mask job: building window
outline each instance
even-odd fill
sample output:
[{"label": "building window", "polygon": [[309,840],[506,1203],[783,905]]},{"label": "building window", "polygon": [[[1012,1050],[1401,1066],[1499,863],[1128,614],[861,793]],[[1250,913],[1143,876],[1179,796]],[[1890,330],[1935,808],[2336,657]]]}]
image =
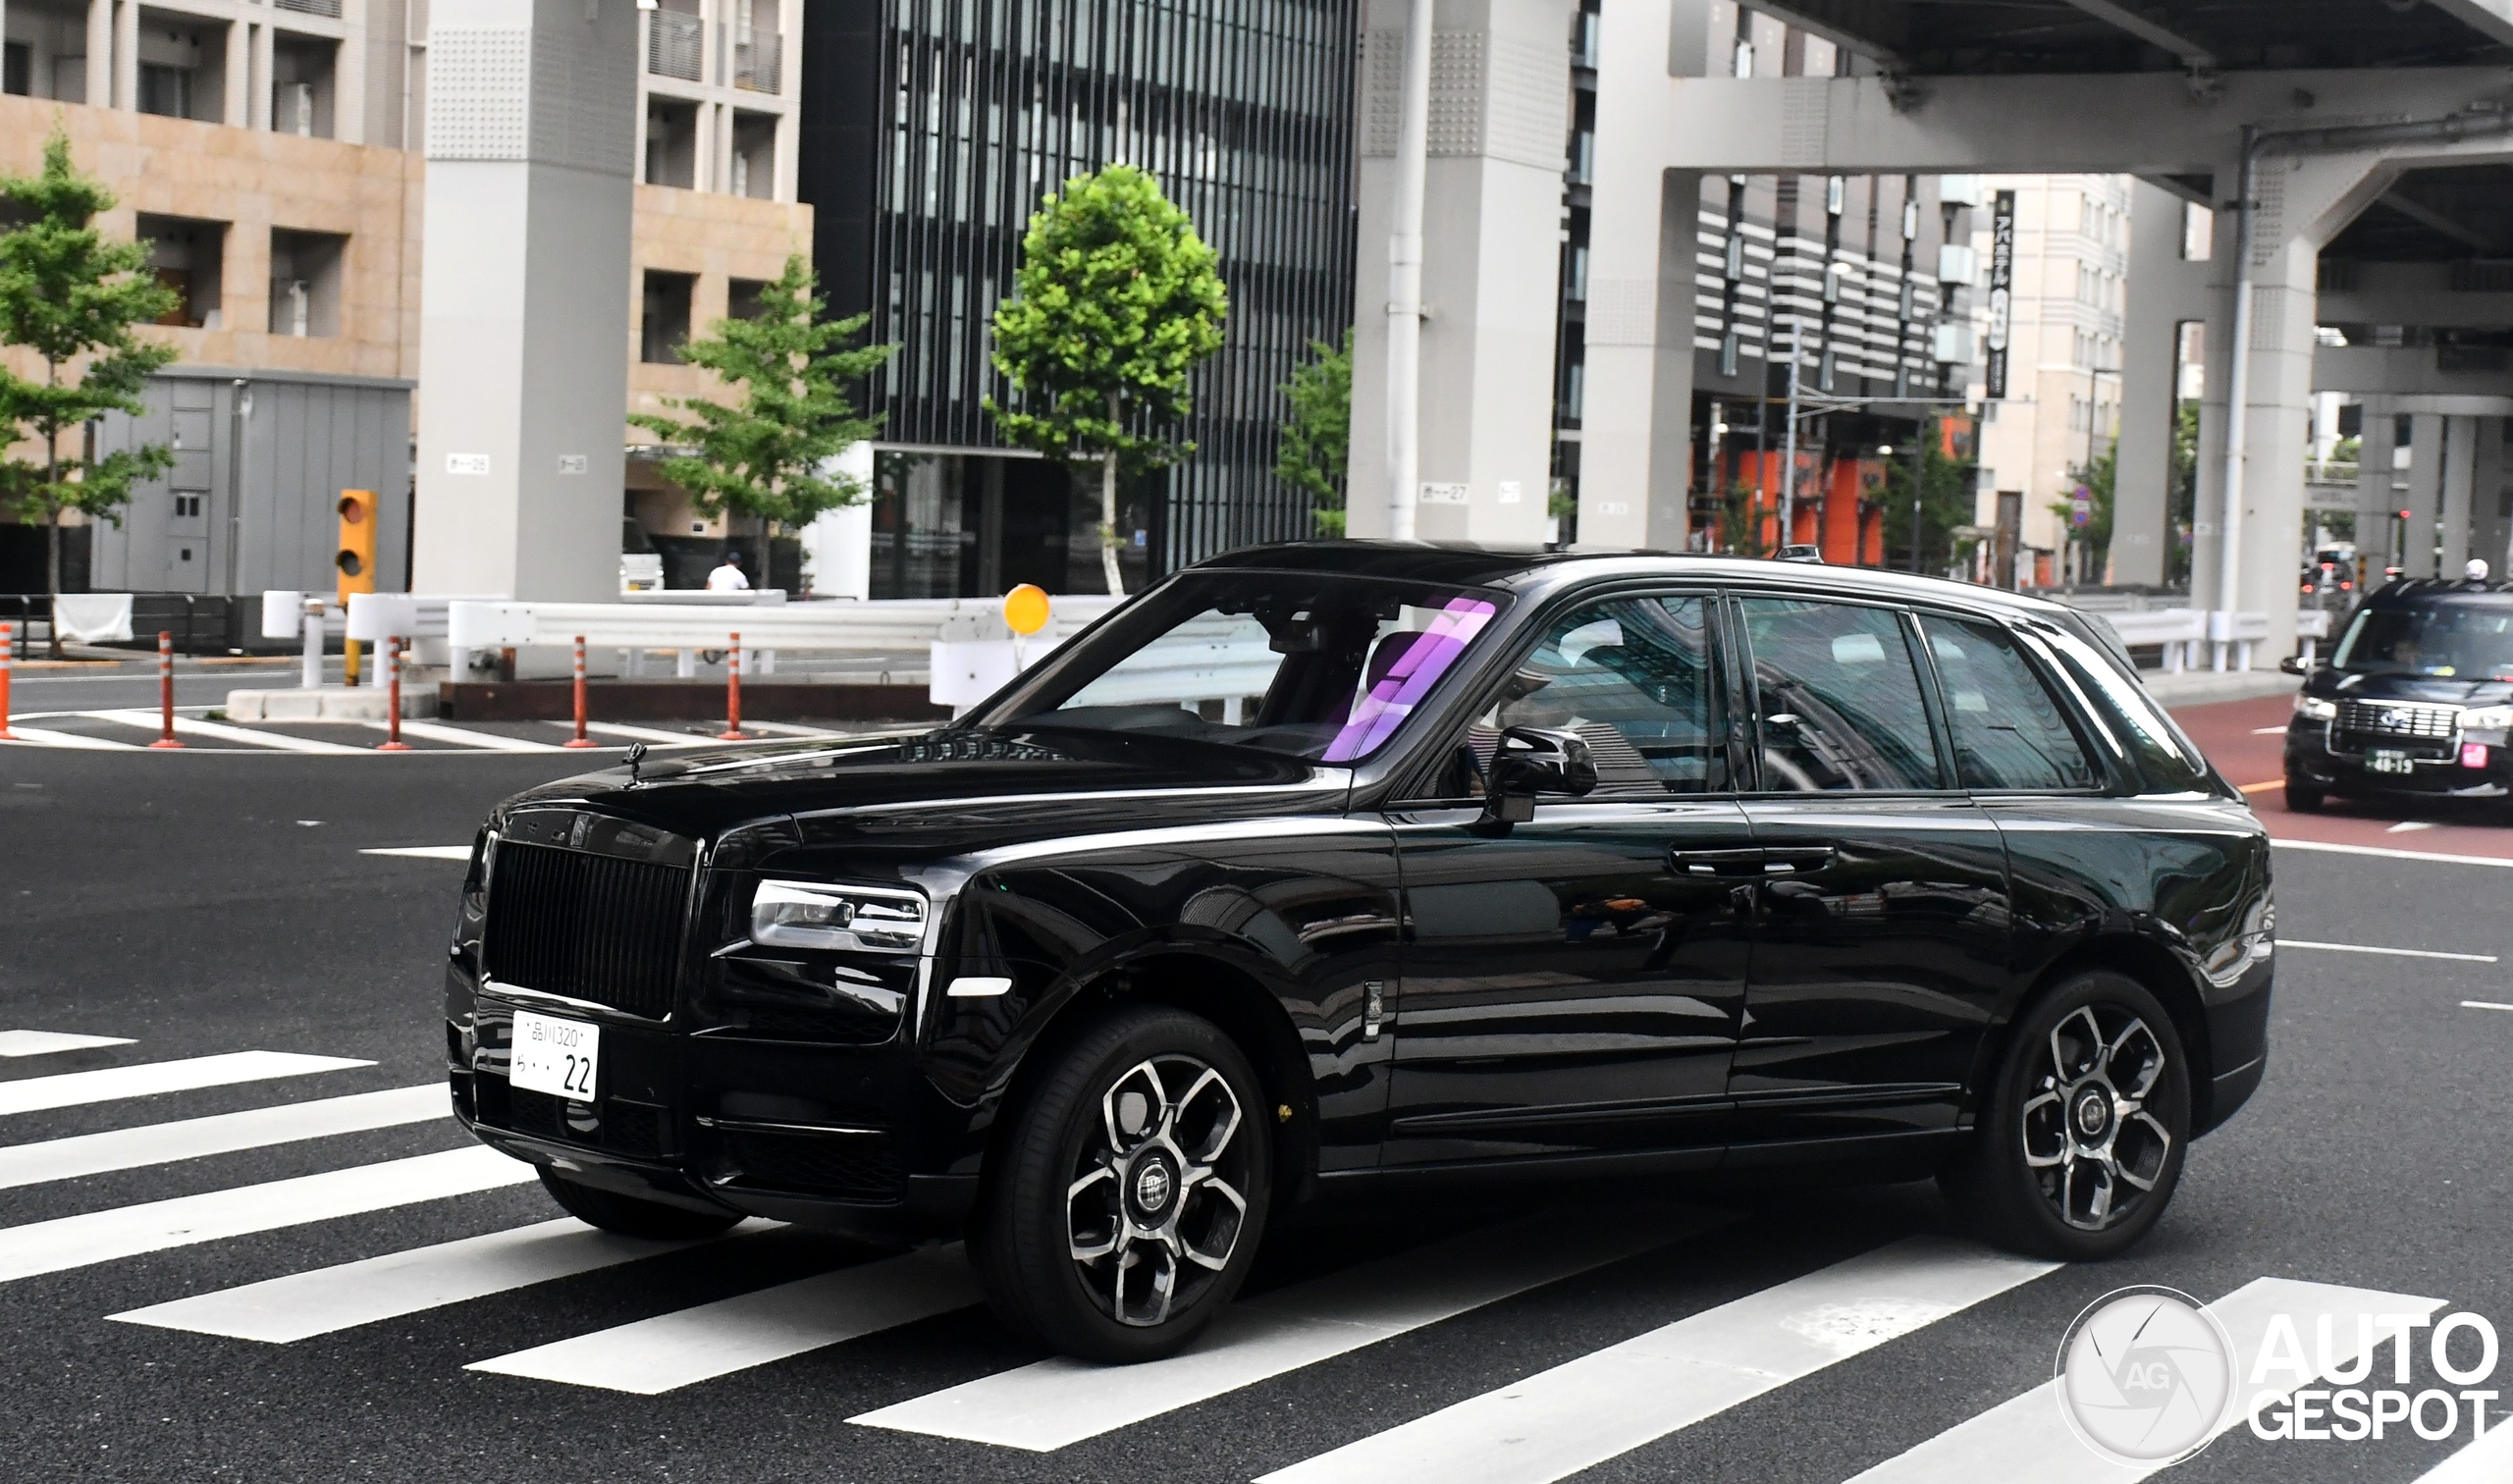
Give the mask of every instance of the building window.
[{"label": "building window", "polygon": [[[644,180],[649,185],[689,188],[696,186],[697,143],[697,105],[676,100],[649,98]],[[670,13],[656,12],[657,19]]]},{"label": "building window", "polygon": [[1723,335],[1719,350],[1718,369],[1722,377],[1734,377],[1738,374],[1740,353],[1740,339],[1738,333],[1732,329]]},{"label": "building window", "polygon": [[641,335],[641,359],[647,363],[677,364],[681,362],[680,348],[690,337],[695,275],[648,269],[643,276]]},{"label": "building window", "polygon": [[1740,36],[1736,40],[1732,60],[1732,70],[1735,77],[1741,79],[1751,79],[1754,75],[1754,47],[1750,40]]},{"label": "building window", "polygon": [[1827,347],[1820,357],[1818,369],[1818,389],[1825,392],[1833,392],[1836,387],[1838,363],[1836,350]]},{"label": "building window", "polygon": [[347,238],[336,234],[274,229],[271,235],[271,286],[268,329],[270,334],[301,338],[338,336],[341,332],[341,295]]},{"label": "building window", "polygon": [[1589,250],[1585,245],[1574,245],[1568,253],[1566,294],[1572,301],[1584,301],[1587,297]]},{"label": "building window", "polygon": [[27,43],[11,41],[0,45],[0,93],[23,96],[30,92],[31,73],[31,48]]},{"label": "building window", "polygon": [[2213,211],[2194,203],[2184,202],[2182,208],[2183,212],[2180,256],[2187,261],[2206,261],[2212,256]]},{"label": "building window", "polygon": [[142,64],[138,69],[137,108],[139,112],[174,118],[191,118],[192,95],[191,84],[193,75],[191,69],[158,64]]},{"label": "building window", "polygon": [[1725,277],[1732,282],[1741,282],[1744,277],[1745,247],[1743,236],[1732,228],[1725,247]]},{"label": "building window", "polygon": [[228,223],[140,213],[135,222],[135,236],[148,244],[150,266],[158,281],[177,295],[176,305],[158,323],[169,326],[211,330],[222,328],[222,295],[223,246]]},{"label": "building window", "polygon": [[760,312],[760,294],[767,285],[763,280],[728,279],[726,312],[728,318],[745,320],[757,318]]},{"label": "building window", "polygon": [[335,138],[336,43],[327,39],[282,33],[273,42],[271,127],[275,132],[312,137]]},{"label": "building window", "polygon": [[1574,360],[1567,367],[1563,412],[1567,421],[1577,422],[1582,414],[1584,383],[1584,362]]},{"label": "building window", "polygon": [[775,196],[776,129],[778,120],[773,115],[737,111],[733,114],[730,173],[727,189],[730,194],[757,199],[771,199]]}]

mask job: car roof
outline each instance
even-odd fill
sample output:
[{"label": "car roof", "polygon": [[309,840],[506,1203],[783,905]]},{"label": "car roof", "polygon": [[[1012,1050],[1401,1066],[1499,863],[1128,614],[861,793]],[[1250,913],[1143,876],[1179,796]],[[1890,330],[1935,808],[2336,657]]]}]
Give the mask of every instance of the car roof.
[{"label": "car roof", "polygon": [[2367,597],[2368,606],[2390,608],[2416,608],[2439,603],[2464,602],[2486,606],[2500,606],[2508,599],[2513,599],[2513,581],[2473,581],[2465,579],[2424,578],[2392,580]]},{"label": "car roof", "polygon": [[1588,581],[1652,575],[1743,585],[1784,584],[1892,601],[1933,603],[2053,617],[2082,618],[2078,611],[2043,599],[1978,585],[1865,567],[1653,551],[1608,553],[1486,547],[1457,543],[1344,540],[1245,547],[1207,559],[1189,570],[1305,570],[1522,591],[1551,591]]}]

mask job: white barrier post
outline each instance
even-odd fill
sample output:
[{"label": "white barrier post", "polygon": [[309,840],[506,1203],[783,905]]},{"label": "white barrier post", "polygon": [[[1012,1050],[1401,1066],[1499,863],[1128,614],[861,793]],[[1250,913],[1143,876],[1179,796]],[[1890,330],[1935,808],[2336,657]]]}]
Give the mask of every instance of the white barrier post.
[{"label": "white barrier post", "polygon": [[301,688],[318,689],[322,682],[324,605],[320,598],[310,597],[304,600],[302,635],[303,645]]}]

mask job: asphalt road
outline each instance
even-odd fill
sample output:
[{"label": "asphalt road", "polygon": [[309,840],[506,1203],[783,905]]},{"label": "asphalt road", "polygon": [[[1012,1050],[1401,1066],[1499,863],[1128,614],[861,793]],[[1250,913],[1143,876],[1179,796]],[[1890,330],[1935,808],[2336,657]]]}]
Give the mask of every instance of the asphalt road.
[{"label": "asphalt road", "polygon": [[[1389,1296],[1451,1260],[1424,1245],[1462,1243],[1460,1312],[1043,1452],[856,1424],[847,1419],[1039,1359],[963,1307],[649,1396],[464,1368],[471,1363],[887,1257],[783,1230],[747,1235],[279,1343],[114,1321],[109,1315],[556,1218],[537,1186],[507,1186],[101,1260],[115,1227],[27,1259],[32,1224],[239,1189],[246,1216],[297,1197],[273,1183],[466,1147],[449,1119],[436,1119],[0,1189],[0,1473],[23,1479],[476,1480],[1252,1480],[1899,1240],[1952,1229],[1929,1186],[1854,1186],[1777,1192],[1652,1186],[1555,1188],[1314,1214],[1276,1233],[1246,1298],[1297,1306],[1310,1281],[1360,1269],[1359,1296]],[[576,766],[549,756],[271,759],[23,750],[0,754],[7,928],[0,930],[0,1028],[128,1037],[131,1043],[0,1060],[0,1110],[19,1082],[258,1049],[372,1064],[0,1116],[0,1183],[17,1148],[44,1140],[436,1083],[442,1067],[436,979],[459,866],[359,851],[465,842],[494,798]],[[2282,949],[2268,1083],[2232,1125],[2195,1146],[2177,1202],[2129,1258],[2018,1279],[1943,1317],[1826,1308],[1823,1324],[1901,1332],[1624,1450],[1539,1414],[1451,1477],[1554,1477],[1524,1456],[1567,1445],[1574,1477],[1840,1483],[2048,1381],[2059,1336],[2088,1301],[2125,1284],[2165,1284],[2212,1300],[2263,1276],[2416,1295],[2513,1325],[2509,1176],[2495,1154],[2513,1015],[2461,1001],[2513,1002],[2505,963]],[[2504,868],[2279,850],[2280,934],[2317,942],[2513,958]],[[2394,1425],[2381,1442],[2262,1442],[2238,1428],[2174,1478],[2412,1481],[2467,1439],[2428,1443]],[[1081,1377],[1065,1417],[1123,1411],[1158,1382],[1118,1371]],[[1518,1292],[1475,1252],[1484,1239],[1571,1276]],[[1688,1367],[1670,1361],[1626,1414],[1688,1394]],[[2071,1453],[2031,1477],[2126,1478]],[[2420,1346],[2411,1389],[2439,1386]],[[215,1222],[212,1200],[160,1223]]]}]

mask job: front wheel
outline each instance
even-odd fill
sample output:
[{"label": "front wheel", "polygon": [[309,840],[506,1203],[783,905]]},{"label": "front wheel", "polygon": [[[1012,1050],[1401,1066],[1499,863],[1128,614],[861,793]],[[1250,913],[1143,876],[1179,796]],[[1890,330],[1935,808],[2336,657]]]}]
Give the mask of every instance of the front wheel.
[{"label": "front wheel", "polygon": [[2142,984],[2115,973],[2095,970],[2063,982],[2025,1012],[1985,1093],[1971,1150],[1940,1178],[1951,1199],[1993,1241],[2021,1251],[2072,1261],[2108,1258],[2133,1246],[2155,1223],[2173,1194],[2191,1135],[2190,1070],[2176,1031],[2163,1007]]},{"label": "front wheel", "polygon": [[974,1233],[972,1254],[991,1306],[1008,1325],[1077,1358],[1123,1363],[1162,1358],[1186,1346],[1233,1297],[1252,1263],[1269,1205],[1271,1149],[1267,1105],[1245,1054],[1213,1024],[1171,1007],[1134,1006],[1119,1011],[1061,1051],[1015,1113],[998,1149]]}]

